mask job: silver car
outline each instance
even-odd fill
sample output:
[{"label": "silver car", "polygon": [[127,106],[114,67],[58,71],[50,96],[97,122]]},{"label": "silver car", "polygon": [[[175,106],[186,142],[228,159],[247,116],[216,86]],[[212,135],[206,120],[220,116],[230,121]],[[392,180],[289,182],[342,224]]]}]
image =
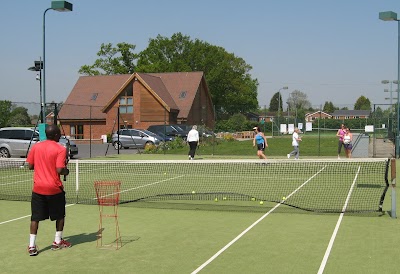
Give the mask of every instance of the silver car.
[{"label": "silver car", "polygon": [[[33,128],[15,127],[0,128],[0,158],[21,157],[26,157],[28,150],[39,141],[39,132]],[[74,142],[66,139],[63,135],[60,139],[59,143],[67,148],[69,142],[69,153],[71,158],[78,153],[78,148]]]},{"label": "silver car", "polygon": [[163,138],[151,132],[146,130],[136,129],[122,129],[112,134],[112,143],[115,149],[128,148],[143,148],[149,145],[158,145]]}]

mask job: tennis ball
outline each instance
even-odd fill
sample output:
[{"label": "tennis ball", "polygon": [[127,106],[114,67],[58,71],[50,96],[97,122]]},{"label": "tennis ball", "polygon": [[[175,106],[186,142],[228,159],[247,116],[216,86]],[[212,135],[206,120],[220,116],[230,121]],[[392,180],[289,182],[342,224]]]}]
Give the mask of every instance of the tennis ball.
[{"label": "tennis ball", "polygon": [[218,202],[218,198],[215,198],[214,201],[217,202]]},{"label": "tennis ball", "polygon": [[164,175],[168,174],[166,173],[165,171]]},{"label": "tennis ball", "polygon": [[286,197],[282,197],[282,200],[286,200]]},{"label": "tennis ball", "polygon": [[23,165],[19,167],[21,168],[21,169],[25,167]]},{"label": "tennis ball", "polygon": [[223,200],[227,200],[227,197],[223,197]]},{"label": "tennis ball", "polygon": [[251,201],[255,201],[257,199],[253,197],[252,196]]},{"label": "tennis ball", "polygon": [[197,192],[193,191],[192,190],[192,194],[195,194]]},{"label": "tennis ball", "polygon": [[265,203],[262,201],[260,201],[259,204],[262,205]]}]

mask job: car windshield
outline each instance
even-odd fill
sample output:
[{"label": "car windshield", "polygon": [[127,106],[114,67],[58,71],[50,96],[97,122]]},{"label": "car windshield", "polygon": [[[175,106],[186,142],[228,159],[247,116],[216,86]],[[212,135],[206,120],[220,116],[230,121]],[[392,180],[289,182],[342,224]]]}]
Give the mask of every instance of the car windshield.
[{"label": "car windshield", "polygon": [[142,130],[142,129],[140,130],[148,135],[153,136],[158,136],[156,134],[152,132],[147,130]]}]

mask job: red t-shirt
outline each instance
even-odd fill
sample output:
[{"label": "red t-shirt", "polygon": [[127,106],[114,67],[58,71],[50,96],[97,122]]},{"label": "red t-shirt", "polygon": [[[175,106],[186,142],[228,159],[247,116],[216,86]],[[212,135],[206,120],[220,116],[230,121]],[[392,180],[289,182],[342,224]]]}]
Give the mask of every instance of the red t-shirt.
[{"label": "red t-shirt", "polygon": [[34,179],[33,192],[44,195],[53,195],[62,192],[63,186],[61,181],[60,176],[57,172],[56,168],[65,168],[66,150],[61,144],[52,140],[46,140],[35,144],[30,151],[26,160],[27,163],[34,165]]}]

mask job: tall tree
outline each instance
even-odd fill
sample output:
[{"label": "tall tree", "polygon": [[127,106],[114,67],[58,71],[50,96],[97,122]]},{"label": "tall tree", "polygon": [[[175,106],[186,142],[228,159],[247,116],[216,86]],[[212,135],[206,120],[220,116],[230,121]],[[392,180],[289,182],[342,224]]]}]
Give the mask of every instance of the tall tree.
[{"label": "tall tree", "polygon": [[8,125],[11,126],[27,126],[31,125],[31,123],[30,116],[29,116],[27,108],[19,106],[14,106],[12,111],[11,111],[9,120],[8,121]]},{"label": "tall tree", "polygon": [[277,112],[278,110],[279,107],[281,111],[283,110],[282,105],[283,105],[281,93],[280,92],[276,92],[272,97],[270,101],[269,110],[272,111]]},{"label": "tall tree", "polygon": [[327,113],[332,113],[337,109],[330,100],[329,102],[327,101],[326,101],[323,108],[323,111]]},{"label": "tall tree", "polygon": [[354,110],[371,110],[371,103],[369,99],[364,96],[360,96],[357,100],[354,106]]},{"label": "tall tree", "polygon": [[306,94],[298,90],[295,90],[289,94],[289,97],[286,103],[288,104],[290,110],[307,109],[308,109],[311,107],[311,103],[310,103]]},{"label": "tall tree", "polygon": [[149,46],[139,54],[137,66],[137,71],[144,72],[173,72],[196,71],[203,71],[210,91],[211,96],[219,117],[225,114],[231,115],[235,113],[251,111],[258,108],[257,94],[258,80],[252,78],[249,72],[252,68],[242,58],[238,57],[222,48],[197,39],[191,40],[189,36],[185,36],[180,33],[176,33],[169,38],[158,35],[156,39],[150,39]]},{"label": "tall tree", "polygon": [[8,121],[11,115],[12,105],[11,101],[5,100],[0,100],[0,127],[3,127],[8,126]]},{"label": "tall tree", "polygon": [[83,65],[79,70],[79,74],[90,75],[102,75],[125,74],[130,74],[134,72],[135,68],[135,61],[138,55],[132,52],[135,50],[136,46],[131,44],[125,43],[117,43],[115,48],[111,43],[106,44],[102,43],[100,49],[100,51],[96,54],[102,58],[96,59],[93,65]]}]

